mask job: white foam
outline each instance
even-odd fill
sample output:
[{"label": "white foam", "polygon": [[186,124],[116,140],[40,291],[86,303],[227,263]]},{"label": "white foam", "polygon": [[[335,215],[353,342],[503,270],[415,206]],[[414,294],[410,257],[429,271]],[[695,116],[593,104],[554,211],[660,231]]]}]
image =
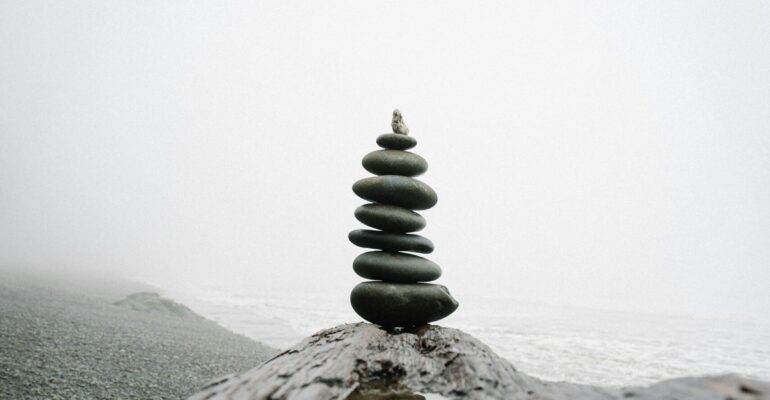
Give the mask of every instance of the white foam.
[{"label": "white foam", "polygon": [[[712,321],[700,319],[537,305],[502,299],[463,299],[463,309],[441,324],[462,329],[486,343],[496,352],[511,361],[519,370],[543,379],[579,383],[607,385],[640,385],[674,377],[727,373],[736,373],[770,381],[770,326],[761,323]],[[290,295],[239,292],[230,288],[177,287],[168,289],[167,295],[185,304],[192,309],[230,329],[279,348],[286,348],[315,332],[339,324],[361,320],[351,310],[346,297],[323,294],[303,293],[302,297]]]}]

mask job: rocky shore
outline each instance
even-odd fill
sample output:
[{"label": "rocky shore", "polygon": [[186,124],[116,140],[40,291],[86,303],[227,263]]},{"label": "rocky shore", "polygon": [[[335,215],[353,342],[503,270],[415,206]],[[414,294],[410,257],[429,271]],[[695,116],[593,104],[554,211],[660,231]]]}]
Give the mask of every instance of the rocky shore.
[{"label": "rocky shore", "polygon": [[53,287],[49,285],[3,279],[0,283],[0,399],[178,399],[187,397],[217,377],[246,370],[274,355],[277,351],[240,335],[235,334],[195,314],[185,307],[147,291],[127,298],[120,290],[76,290]]},{"label": "rocky shore", "polygon": [[735,375],[672,379],[646,387],[602,387],[540,380],[517,370],[512,364],[496,355],[488,346],[460,330],[427,324],[415,331],[393,334],[373,324],[359,323],[342,325],[319,332],[274,358],[242,374],[229,377],[213,383],[189,400],[223,400],[334,399],[338,400],[389,399],[427,400],[431,399],[526,400],[622,400],[627,399],[650,400],[770,400],[770,383],[752,380]]},{"label": "rocky shore", "polygon": [[302,398],[335,399],[508,399],[539,400],[584,399],[749,400],[770,399],[770,383],[730,375],[675,379],[644,387],[603,387],[544,381],[524,374],[472,336],[458,330],[431,325],[410,333],[392,334],[370,323],[347,324],[319,332],[282,353],[229,331],[200,316],[183,305],[161,297],[147,287],[119,284],[78,286],[68,282],[65,289],[47,284],[20,282],[0,276],[0,399],[184,399],[289,399]]}]

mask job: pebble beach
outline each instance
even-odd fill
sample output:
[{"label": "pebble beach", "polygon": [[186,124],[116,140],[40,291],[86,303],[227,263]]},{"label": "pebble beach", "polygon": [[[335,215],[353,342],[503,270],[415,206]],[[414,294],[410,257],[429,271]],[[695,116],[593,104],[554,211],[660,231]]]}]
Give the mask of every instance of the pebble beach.
[{"label": "pebble beach", "polygon": [[277,350],[230,331],[193,313],[177,314],[154,310],[140,310],[114,304],[130,291],[126,286],[119,290],[72,290],[34,282],[3,279],[0,283],[0,399],[179,399],[188,397],[215,378],[247,370],[276,354]]}]

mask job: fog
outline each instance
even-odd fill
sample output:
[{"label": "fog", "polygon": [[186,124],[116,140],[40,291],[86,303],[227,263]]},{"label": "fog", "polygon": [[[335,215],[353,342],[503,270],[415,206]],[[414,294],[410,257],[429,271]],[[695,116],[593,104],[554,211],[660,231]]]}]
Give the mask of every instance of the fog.
[{"label": "fog", "polygon": [[318,290],[345,298],[358,280],[350,265],[360,250],[347,241],[347,232],[360,227],[352,211],[363,202],[351,192],[352,183],[370,174],[361,167],[360,158],[376,148],[375,137],[390,130],[390,112],[399,107],[430,168],[421,178],[438,192],[438,206],[422,213],[429,223],[423,232],[437,247],[429,257],[445,270],[441,280],[460,301],[477,296],[514,298],[532,302],[718,318],[770,319],[770,6],[761,2],[399,2],[126,2],[106,1],[44,2],[24,0],[0,2],[0,268],[212,283],[297,294]]}]

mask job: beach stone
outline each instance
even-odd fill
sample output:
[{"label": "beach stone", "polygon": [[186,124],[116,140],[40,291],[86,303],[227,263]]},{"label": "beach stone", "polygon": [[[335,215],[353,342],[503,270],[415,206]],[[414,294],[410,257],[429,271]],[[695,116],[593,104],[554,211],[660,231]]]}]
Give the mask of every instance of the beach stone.
[{"label": "beach stone", "polygon": [[414,232],[423,229],[426,224],[426,220],[420,214],[404,208],[390,205],[370,203],[360,206],[355,210],[354,215],[359,221],[368,226],[389,232],[400,233]]},{"label": "beach stone", "polygon": [[362,162],[363,167],[368,171],[376,175],[386,175],[417,176],[423,174],[428,168],[427,161],[422,157],[414,153],[397,150],[379,150],[368,153],[363,159]]},{"label": "beach stone", "polygon": [[416,146],[417,142],[414,137],[402,134],[390,133],[380,135],[376,140],[376,143],[381,147],[386,149],[399,150],[405,150],[410,149]]},{"label": "beach stone", "polygon": [[409,133],[409,129],[406,125],[401,113],[397,108],[393,112],[391,126],[394,133],[408,135]]},{"label": "beach stone", "polygon": [[441,268],[433,262],[425,258],[415,255],[403,253],[397,253],[381,251],[371,251],[359,255],[353,262],[353,269],[360,276],[367,279],[406,283],[426,282],[438,279],[441,275]]},{"label": "beach stone", "polygon": [[431,253],[434,249],[433,243],[428,239],[419,235],[384,232],[380,231],[359,229],[350,232],[349,239],[352,243],[360,247],[379,249],[392,252],[404,251],[422,253]]},{"label": "beach stone", "polygon": [[457,301],[452,297],[447,288],[441,285],[420,283],[361,282],[351,292],[351,304],[356,313],[368,321],[386,327],[408,327],[417,326],[444,318],[456,310],[458,306]]},{"label": "beach stone", "polygon": [[412,178],[394,175],[379,176],[364,178],[354,183],[353,188],[354,193],[365,200],[397,206],[409,209],[424,210],[433,207],[437,202],[437,196],[434,190],[426,184],[416,179]]}]

